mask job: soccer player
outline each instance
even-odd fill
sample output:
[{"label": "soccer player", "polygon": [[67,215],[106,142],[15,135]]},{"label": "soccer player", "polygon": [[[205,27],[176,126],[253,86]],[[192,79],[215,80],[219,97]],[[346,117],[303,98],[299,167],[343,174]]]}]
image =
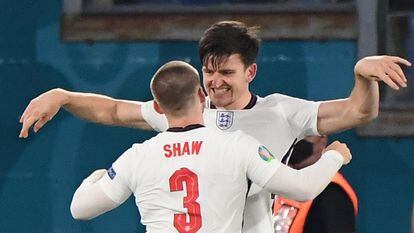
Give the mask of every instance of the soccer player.
[{"label": "soccer player", "polygon": [[307,200],[313,198],[323,190],[341,166],[349,162],[351,155],[346,145],[338,142],[333,143],[315,165],[302,170],[294,170],[281,163],[259,142],[241,132],[222,132],[213,128],[204,127],[203,113],[205,98],[204,93],[200,85],[197,71],[186,62],[172,61],[161,67],[155,74],[151,82],[151,90],[155,99],[153,103],[156,111],[166,115],[169,127],[167,131],[141,144],[135,144],[120,157],[107,172],[103,170],[97,170],[83,182],[74,195],[71,206],[72,215],[78,219],[89,219],[121,205],[133,192],[141,215],[141,221],[146,227],[147,232],[155,233],[176,232],[185,233],[206,232],[241,233],[243,212],[249,179],[270,192],[286,195],[298,200]]},{"label": "soccer player", "polygon": [[[309,101],[278,94],[273,94],[262,98],[249,92],[249,84],[253,81],[258,67],[255,63],[259,48],[259,41],[256,28],[248,27],[240,22],[226,21],[216,23],[206,30],[199,42],[199,53],[203,66],[204,86],[208,96],[204,113],[205,125],[227,131],[241,130],[265,144],[274,155],[279,159],[289,152],[293,143],[308,135],[324,135],[348,129],[367,122],[375,118],[378,114],[379,102],[378,82],[382,81],[396,90],[406,86],[407,81],[399,64],[410,66],[410,62],[398,57],[388,56],[377,56],[361,59],[354,67],[355,85],[349,97],[344,99],[320,102]],[[119,100],[100,95],[71,92],[60,89],[53,89],[32,100],[21,117],[22,127],[20,137],[27,137],[29,128],[33,125],[35,133],[63,107],[75,115],[90,121],[104,124],[125,126],[163,131],[169,128],[165,116],[154,111],[152,101],[146,102]],[[243,233],[267,232],[273,232],[273,222],[270,193],[252,183],[247,199],[243,224]]]}]

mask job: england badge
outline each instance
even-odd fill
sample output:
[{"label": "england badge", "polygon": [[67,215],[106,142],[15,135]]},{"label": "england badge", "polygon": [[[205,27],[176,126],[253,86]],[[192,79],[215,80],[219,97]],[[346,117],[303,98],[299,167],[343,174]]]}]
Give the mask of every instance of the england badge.
[{"label": "england badge", "polygon": [[234,112],[228,111],[217,111],[216,122],[217,127],[223,130],[229,129],[232,125],[233,124]]}]

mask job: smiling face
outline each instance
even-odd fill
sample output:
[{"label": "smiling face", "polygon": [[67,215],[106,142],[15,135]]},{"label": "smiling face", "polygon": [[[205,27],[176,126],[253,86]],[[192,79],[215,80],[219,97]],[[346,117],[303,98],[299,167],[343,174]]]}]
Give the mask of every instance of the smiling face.
[{"label": "smiling face", "polygon": [[208,62],[207,66],[203,66],[203,74],[204,86],[211,101],[216,107],[231,110],[235,110],[242,109],[249,103],[251,96],[249,89],[249,84],[253,79],[256,73],[257,65],[254,63],[246,68],[243,63],[239,54],[231,54],[228,58],[223,60],[218,66],[214,66],[212,62]]}]

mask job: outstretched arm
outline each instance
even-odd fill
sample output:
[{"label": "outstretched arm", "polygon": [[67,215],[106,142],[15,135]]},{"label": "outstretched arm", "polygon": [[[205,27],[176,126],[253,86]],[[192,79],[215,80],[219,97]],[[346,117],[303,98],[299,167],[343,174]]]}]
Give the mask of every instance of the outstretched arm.
[{"label": "outstretched arm", "polygon": [[131,127],[149,130],[151,128],[142,117],[141,108],[141,102],[114,99],[103,95],[74,92],[67,91],[62,89],[53,89],[44,93],[32,100],[26,108],[20,119],[20,123],[22,123],[22,128],[19,137],[25,138],[28,137],[30,127],[33,126],[34,132],[38,131],[49,121],[53,118],[62,107],[73,114],[85,120],[101,124]]},{"label": "outstretched arm", "polygon": [[410,62],[399,57],[391,56],[374,56],[361,59],[355,66],[354,70],[355,78],[355,85],[350,95],[347,99],[340,100],[326,101],[320,105],[318,113],[318,132],[323,135],[345,130],[368,122],[377,117],[379,109],[379,91],[378,82],[382,81],[395,90],[399,89],[407,86],[407,80],[400,66],[400,65],[411,66]]}]

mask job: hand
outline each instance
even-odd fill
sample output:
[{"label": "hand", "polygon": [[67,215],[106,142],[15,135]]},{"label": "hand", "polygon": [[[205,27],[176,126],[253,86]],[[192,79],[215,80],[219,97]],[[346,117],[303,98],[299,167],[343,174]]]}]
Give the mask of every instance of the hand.
[{"label": "hand", "polygon": [[31,100],[29,104],[22,115],[19,122],[23,124],[19,136],[21,138],[27,138],[28,136],[30,127],[33,126],[34,132],[38,132],[43,126],[55,116],[61,107],[64,103],[65,95],[65,91],[62,89],[54,89],[44,93],[32,100]]},{"label": "hand", "polygon": [[338,141],[335,141],[332,143],[327,147],[323,150],[323,153],[330,150],[334,150],[338,152],[342,155],[343,159],[343,165],[344,165],[348,164],[351,160],[352,159],[352,155],[349,149],[345,143],[342,143]]},{"label": "hand", "polygon": [[410,62],[402,58],[394,56],[385,56],[374,56],[366,57],[358,61],[354,68],[354,72],[356,77],[366,78],[372,80],[385,82],[389,86],[397,91],[401,87],[407,87],[407,80],[400,66],[400,64],[407,66],[411,66]]}]

